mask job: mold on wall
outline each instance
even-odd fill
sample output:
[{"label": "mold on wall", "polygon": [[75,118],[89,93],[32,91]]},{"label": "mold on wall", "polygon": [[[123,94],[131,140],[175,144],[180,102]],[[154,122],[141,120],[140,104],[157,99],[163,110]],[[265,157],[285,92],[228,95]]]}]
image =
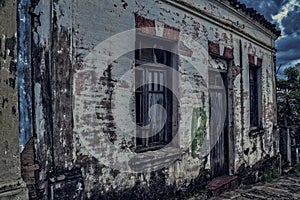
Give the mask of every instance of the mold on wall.
[{"label": "mold on wall", "polygon": [[192,145],[191,147],[192,155],[194,158],[197,154],[196,155],[196,151],[198,148],[198,143],[199,143],[201,147],[201,143],[202,144],[204,139],[205,139],[206,126],[207,120],[207,116],[205,112],[202,108],[198,108],[193,110],[192,126],[191,130],[192,136],[191,135],[192,141]]}]

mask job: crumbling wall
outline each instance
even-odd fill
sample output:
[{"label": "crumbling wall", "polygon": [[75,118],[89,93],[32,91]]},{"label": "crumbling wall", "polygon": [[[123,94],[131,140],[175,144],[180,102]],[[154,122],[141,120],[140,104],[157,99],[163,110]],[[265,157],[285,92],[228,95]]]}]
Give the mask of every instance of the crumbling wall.
[{"label": "crumbling wall", "polygon": [[[35,110],[34,114],[36,135],[34,139],[35,147],[35,157],[38,162],[39,166],[36,183],[37,187],[37,194],[39,199],[46,199],[50,196],[56,198],[60,197],[66,199],[78,198],[77,184],[80,189],[79,181],[81,174],[80,170],[75,169],[75,163],[72,163],[74,153],[72,148],[74,144],[72,114],[72,85],[73,65],[71,64],[72,56],[71,58],[72,46],[71,48],[72,37],[71,33],[72,27],[72,11],[73,7],[71,2],[65,1],[31,1],[30,13],[32,20],[32,56],[34,92],[34,106]],[[59,189],[62,182],[63,188]],[[72,189],[74,183],[76,188]]]},{"label": "crumbling wall", "polygon": [[[176,1],[120,1],[116,0],[104,2],[80,0],[72,3],[67,1],[39,2],[33,10],[38,22],[33,34],[34,44],[34,61],[35,115],[37,135],[36,140],[36,156],[40,164],[38,183],[40,195],[45,198],[49,195],[58,198],[103,198],[133,194],[137,197],[143,197],[142,188],[149,192],[159,189],[163,194],[167,190],[173,194],[187,190],[191,185],[205,187],[199,183],[208,181],[210,168],[209,145],[204,148],[200,141],[209,142],[209,114],[208,67],[229,71],[231,78],[230,87],[230,124],[231,154],[230,169],[231,173],[237,173],[241,165],[251,166],[266,156],[274,157],[275,151],[273,144],[273,126],[275,119],[271,118],[274,104],[273,59],[274,48],[269,30],[257,30],[251,21],[242,19],[240,14],[230,11],[219,2],[201,1],[189,2],[180,4]],[[134,92],[134,86],[122,79],[126,73],[134,68],[135,32],[129,32],[136,27],[136,16],[142,16],[146,27],[151,24],[156,27],[144,30],[148,34],[156,36],[170,37],[170,34],[159,33],[158,25],[179,32],[177,41],[179,56],[178,69],[180,76],[179,116],[178,131],[174,141],[175,148],[169,149],[168,156],[165,160],[167,165],[150,173],[151,168],[156,164],[155,160],[144,160],[145,166],[151,166],[148,171],[134,173],[111,167],[111,163],[121,163],[130,155],[135,155],[133,151],[135,145],[132,137],[133,131],[127,134],[119,127],[134,119],[134,101],[126,99]],[[250,136],[248,66],[249,66],[248,53],[263,59],[262,67],[263,119],[264,133],[260,135]],[[196,133],[192,133],[194,129],[192,124],[193,118],[198,118],[202,132],[200,140],[192,147]],[[129,72],[127,79],[132,80],[134,74]],[[119,33],[112,41],[103,42]],[[196,111],[200,109],[205,114],[199,115]],[[119,90],[123,91],[124,95],[117,96]],[[119,34],[127,30],[129,34]],[[226,60],[230,60],[230,65],[226,64]],[[217,59],[212,54],[222,57]],[[123,114],[127,114],[125,119]]]},{"label": "crumbling wall", "polygon": [[[242,165],[252,166],[266,157],[271,157],[276,156],[278,149],[274,146],[275,138],[274,134],[276,130],[273,125],[276,124],[274,105],[275,103],[273,98],[275,93],[274,88],[275,83],[273,79],[274,73],[274,66],[272,53],[266,49],[258,46],[248,41],[243,41],[242,44],[243,51],[242,62],[243,69],[237,79],[235,86],[236,93],[235,94],[235,108],[236,110],[235,114],[238,115],[240,120],[236,121],[236,135],[235,168],[236,170]],[[259,109],[261,114],[262,130],[258,131],[251,131],[250,122],[249,76],[249,65],[251,62],[249,59],[249,54],[254,55],[262,60],[261,74],[259,79],[261,90],[261,106]]]},{"label": "crumbling wall", "polygon": [[17,56],[17,24],[16,19],[17,13],[17,0],[10,1],[2,0],[0,4],[0,60],[0,134],[1,138],[0,151],[0,199],[28,199],[27,189],[21,177],[20,162],[19,139],[19,120],[18,97],[18,79]]},{"label": "crumbling wall", "polygon": [[[20,178],[20,172],[17,167],[19,163],[18,159],[13,159],[13,156],[17,156],[19,158],[18,151],[19,147],[15,147],[18,146],[18,111],[17,74],[17,68],[16,45],[17,41],[16,34],[16,23],[12,23],[15,21],[16,13],[11,11],[15,6],[16,2],[13,2],[14,4],[3,1],[1,4],[1,22],[0,26],[1,30],[1,78],[1,112],[1,133],[3,138],[1,148],[1,152],[5,154],[1,157],[2,162],[1,166],[9,166],[8,168],[4,168],[1,172],[2,181],[9,181],[11,177]],[[15,137],[10,137],[9,132],[13,133]],[[12,166],[16,166],[16,168],[11,168]]]}]

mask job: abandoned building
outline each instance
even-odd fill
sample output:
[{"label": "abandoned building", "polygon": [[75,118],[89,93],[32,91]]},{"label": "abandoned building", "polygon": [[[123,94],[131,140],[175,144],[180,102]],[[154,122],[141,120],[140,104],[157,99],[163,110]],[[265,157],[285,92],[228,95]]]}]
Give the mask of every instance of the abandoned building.
[{"label": "abandoned building", "polygon": [[[152,1],[134,0],[111,0],[107,1],[85,0],[68,1],[64,0],[45,1],[35,0],[2,0],[0,7],[1,19],[11,13],[7,21],[1,21],[1,53],[0,82],[2,106],[0,110],[0,126],[7,126],[1,134],[3,143],[1,147],[1,179],[0,196],[22,194],[25,200],[27,190],[30,199],[112,199],[121,197],[125,199],[152,198],[168,198],[196,188],[200,190],[210,185],[212,191],[217,188],[210,181],[221,176],[230,181],[245,184],[261,180],[266,170],[280,171],[280,160],[276,117],[275,54],[275,41],[280,35],[275,26],[254,10],[235,0],[162,0]],[[16,144],[19,136],[20,147]],[[20,156],[15,154],[20,150]]]}]

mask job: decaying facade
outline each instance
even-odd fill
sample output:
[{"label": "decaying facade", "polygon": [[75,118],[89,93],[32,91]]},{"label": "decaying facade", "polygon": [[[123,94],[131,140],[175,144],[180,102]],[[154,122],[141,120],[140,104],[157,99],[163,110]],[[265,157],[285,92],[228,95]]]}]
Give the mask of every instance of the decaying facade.
[{"label": "decaying facade", "polygon": [[264,17],[234,0],[218,1],[186,1],[180,0],[140,1],[119,0],[105,1],[82,0],[72,1],[46,1],[32,0],[21,7],[30,12],[24,22],[31,31],[30,43],[22,46],[31,56],[28,62],[32,65],[27,72],[31,76],[30,86],[28,90],[30,110],[31,130],[21,135],[23,178],[29,187],[31,198],[58,199],[88,198],[92,199],[120,197],[137,198],[170,195],[176,195],[191,188],[204,188],[211,179],[224,175],[238,175],[244,183],[256,181],[263,177],[257,170],[277,170],[279,149],[276,129],[275,68],[275,41],[279,35],[275,26],[266,21]]},{"label": "decaying facade", "polygon": [[0,77],[0,97],[1,101],[0,112],[0,134],[1,138],[0,147],[0,199],[28,199],[28,190],[21,176],[21,169],[19,145],[19,127],[18,90],[18,81],[17,54],[17,45],[18,41],[17,32],[17,24],[16,20],[17,16],[16,1],[12,0],[13,1],[0,1]]}]

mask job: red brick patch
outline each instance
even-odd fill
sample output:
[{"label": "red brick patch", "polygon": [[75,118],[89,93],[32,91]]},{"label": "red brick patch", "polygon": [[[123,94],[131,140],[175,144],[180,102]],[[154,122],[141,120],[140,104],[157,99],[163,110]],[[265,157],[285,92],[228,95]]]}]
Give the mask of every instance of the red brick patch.
[{"label": "red brick patch", "polygon": [[248,54],[248,60],[249,64],[254,65],[258,67],[261,67],[262,65],[262,60],[263,62],[262,58],[257,58],[256,62],[255,60],[255,56],[251,54]]},{"label": "red brick patch", "polygon": [[250,54],[248,54],[248,62],[253,65],[255,65],[254,55]]},{"label": "red brick patch", "polygon": [[142,32],[150,35],[154,35],[156,34],[155,25],[155,21],[153,20],[147,19],[141,16],[136,14],[135,16],[136,28],[140,29]]},{"label": "red brick patch", "polygon": [[225,58],[232,59],[234,58],[233,53],[233,49],[231,48],[225,47],[224,51],[224,55],[223,55]]},{"label": "red brick patch", "polygon": [[211,41],[208,41],[208,49],[209,53],[215,54],[218,55],[220,54],[220,48],[218,43],[215,43]]},{"label": "red brick patch", "polygon": [[178,41],[179,40],[179,36],[180,30],[178,29],[165,24],[164,26],[164,30],[163,37],[169,39]]},{"label": "red brick patch", "polygon": [[256,65],[260,67],[262,66],[262,58],[257,58],[257,62]]}]

